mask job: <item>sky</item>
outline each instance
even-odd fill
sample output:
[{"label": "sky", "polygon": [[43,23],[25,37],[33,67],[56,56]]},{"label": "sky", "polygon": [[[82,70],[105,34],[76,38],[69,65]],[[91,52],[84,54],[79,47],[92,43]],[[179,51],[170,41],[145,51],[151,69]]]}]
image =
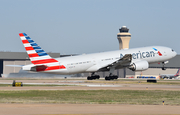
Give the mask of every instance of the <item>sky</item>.
[{"label": "sky", "polygon": [[160,46],[165,46],[173,48],[180,55],[180,50],[179,45],[180,41],[179,37],[180,31],[180,13],[179,15],[180,7],[180,0],[0,0],[0,51],[25,52],[23,45],[19,37],[19,33],[25,32],[43,49],[47,52],[51,52],[63,54],[78,54],[102,52],[115,50],[119,50],[119,44],[117,38],[117,33],[119,32],[119,28],[126,25],[129,29],[129,33],[131,33],[130,48],[159,45]]}]

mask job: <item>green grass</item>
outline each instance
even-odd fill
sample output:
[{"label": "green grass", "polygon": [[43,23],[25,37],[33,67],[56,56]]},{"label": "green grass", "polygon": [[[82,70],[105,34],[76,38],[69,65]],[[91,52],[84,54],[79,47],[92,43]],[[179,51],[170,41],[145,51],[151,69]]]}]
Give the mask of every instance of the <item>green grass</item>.
[{"label": "green grass", "polygon": [[12,84],[0,84],[0,87],[5,87],[12,86]]},{"label": "green grass", "polygon": [[170,105],[180,105],[180,91],[174,91],[148,90],[66,90],[62,91],[58,90],[54,91],[38,90],[31,90],[25,91],[21,90],[23,91],[0,91],[0,103],[68,103],[75,104],[73,103],[86,104],[127,104],[148,105],[161,105],[163,100],[164,102],[165,100],[165,104]]}]

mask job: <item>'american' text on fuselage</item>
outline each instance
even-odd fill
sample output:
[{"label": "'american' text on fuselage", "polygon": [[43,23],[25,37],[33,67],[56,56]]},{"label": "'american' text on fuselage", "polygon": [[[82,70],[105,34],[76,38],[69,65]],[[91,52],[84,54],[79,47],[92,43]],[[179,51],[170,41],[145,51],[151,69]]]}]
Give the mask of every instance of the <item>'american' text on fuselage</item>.
[{"label": "'american' text on fuselage", "polygon": [[[151,57],[154,57],[155,55],[154,51],[147,52],[149,51],[145,52],[140,52],[140,51],[137,53],[132,53],[132,58],[135,59],[139,59]],[[122,54],[120,54],[120,58],[121,58],[125,55]]]}]

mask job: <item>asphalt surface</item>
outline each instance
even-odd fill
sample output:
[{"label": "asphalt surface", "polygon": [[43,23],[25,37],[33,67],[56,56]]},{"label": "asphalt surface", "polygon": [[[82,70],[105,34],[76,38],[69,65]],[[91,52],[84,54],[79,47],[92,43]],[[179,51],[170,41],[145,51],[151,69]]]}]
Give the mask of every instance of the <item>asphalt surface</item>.
[{"label": "asphalt surface", "polygon": [[[12,84],[13,80],[0,80],[0,84],[7,84],[10,86],[8,87],[0,87],[0,90],[37,90],[35,89],[42,90],[173,90],[180,91],[180,85],[171,85],[173,84],[162,85],[154,83],[155,84],[144,84],[140,83],[136,84],[115,84],[106,82],[104,83],[89,83],[83,82],[87,80],[16,80],[16,82],[21,82],[25,85],[40,85],[38,86],[18,87],[12,87]],[[55,85],[51,87],[50,85]]]},{"label": "asphalt surface", "polygon": [[0,115],[58,115],[62,114],[75,115],[170,115],[180,114],[179,106],[157,105],[124,105],[106,104],[0,104]]}]

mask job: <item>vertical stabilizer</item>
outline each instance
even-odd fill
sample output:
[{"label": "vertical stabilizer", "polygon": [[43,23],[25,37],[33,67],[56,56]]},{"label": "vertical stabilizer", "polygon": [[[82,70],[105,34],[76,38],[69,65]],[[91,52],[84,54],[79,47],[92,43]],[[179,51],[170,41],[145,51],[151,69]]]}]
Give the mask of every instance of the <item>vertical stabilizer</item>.
[{"label": "vertical stabilizer", "polygon": [[179,68],[175,76],[179,76],[179,70],[180,70]]},{"label": "vertical stabilizer", "polygon": [[53,63],[58,62],[58,61],[52,58],[37,44],[25,33],[19,33],[19,35],[25,48],[30,59],[32,63],[36,65],[39,64]]}]

